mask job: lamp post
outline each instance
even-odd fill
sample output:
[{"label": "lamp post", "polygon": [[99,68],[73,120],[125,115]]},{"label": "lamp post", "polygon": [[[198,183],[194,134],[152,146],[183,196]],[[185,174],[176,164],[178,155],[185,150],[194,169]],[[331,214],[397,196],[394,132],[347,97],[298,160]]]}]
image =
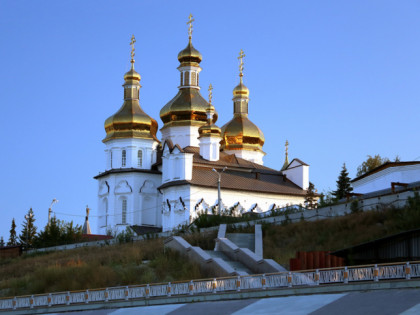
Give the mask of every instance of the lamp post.
[{"label": "lamp post", "polygon": [[51,203],[49,208],[48,215],[48,227],[49,227],[51,223],[51,219],[52,207],[55,203],[58,203],[58,200],[54,198]]},{"label": "lamp post", "polygon": [[29,246],[29,218],[30,220],[33,216],[33,213],[31,212],[26,215],[25,216],[26,222],[27,220],[26,229],[27,227],[26,236],[26,250],[28,250]]},{"label": "lamp post", "polygon": [[216,174],[217,172],[218,178],[218,213],[220,216],[221,212],[221,175],[227,168],[228,167],[224,167],[221,172],[219,172],[215,169],[214,168],[212,169]]}]

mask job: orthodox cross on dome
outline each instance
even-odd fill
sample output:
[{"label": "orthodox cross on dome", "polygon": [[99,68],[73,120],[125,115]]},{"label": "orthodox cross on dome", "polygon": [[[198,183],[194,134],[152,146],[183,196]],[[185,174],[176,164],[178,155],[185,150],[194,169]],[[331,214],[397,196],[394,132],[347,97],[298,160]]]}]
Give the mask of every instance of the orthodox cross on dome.
[{"label": "orthodox cross on dome", "polygon": [[193,18],[192,14],[190,14],[188,18],[189,18],[189,21],[187,23],[189,26],[188,30],[189,38],[190,39],[192,38],[192,34],[193,28],[192,22],[196,21]]},{"label": "orthodox cross on dome", "polygon": [[130,44],[131,46],[131,63],[134,64],[135,49],[134,45],[136,42],[135,36],[133,35],[132,35]]},{"label": "orthodox cross on dome", "polygon": [[212,103],[212,91],[213,89],[212,84],[210,84],[208,89],[209,95],[208,97],[209,101],[209,105],[213,104]]},{"label": "orthodox cross on dome", "polygon": [[90,210],[87,204],[86,209],[86,220],[88,218]]},{"label": "orthodox cross on dome", "polygon": [[288,148],[289,144],[288,140],[286,140],[285,147],[286,156],[288,156]]},{"label": "orthodox cross on dome", "polygon": [[245,55],[242,49],[241,50],[239,54],[238,60],[240,60],[239,67],[239,73],[241,84],[242,82],[243,72],[244,68],[244,64],[243,59],[245,56]]}]

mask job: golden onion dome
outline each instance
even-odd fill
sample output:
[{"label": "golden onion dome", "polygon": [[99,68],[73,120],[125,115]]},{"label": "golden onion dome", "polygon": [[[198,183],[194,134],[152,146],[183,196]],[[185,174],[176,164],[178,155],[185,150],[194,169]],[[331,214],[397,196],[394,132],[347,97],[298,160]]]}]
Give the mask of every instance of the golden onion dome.
[{"label": "golden onion dome", "polygon": [[200,52],[193,47],[191,39],[191,37],[186,48],[179,52],[178,57],[179,62],[182,63],[189,62],[193,62],[200,63],[202,60],[202,56]]},{"label": "golden onion dome", "polygon": [[235,114],[232,120],[223,126],[221,130],[222,132],[222,140],[221,144],[223,150],[240,150],[261,151],[265,141],[264,134],[255,124],[250,121],[246,115]]},{"label": "golden onion dome", "polygon": [[125,73],[124,78],[127,84],[127,81],[140,81],[141,79],[141,77],[139,73],[135,71],[134,67],[130,67],[132,68],[127,72]]},{"label": "golden onion dome", "polygon": [[140,81],[141,77],[134,69],[134,63],[132,60],[132,68],[124,76],[125,81],[124,85],[124,102],[120,109],[113,115],[106,119],[105,124],[105,130],[107,134],[103,142],[106,142],[112,139],[129,138],[154,139],[158,141],[156,135],[158,127],[157,121],[147,115],[140,106],[139,99]]},{"label": "golden onion dome", "polygon": [[249,97],[249,90],[241,81],[233,90],[233,96],[236,97]]},{"label": "golden onion dome", "polygon": [[[201,126],[207,123],[207,116],[206,112],[209,105],[207,101],[203,98],[198,89],[192,88],[181,88],[176,96],[163,107],[160,112],[160,117],[164,124],[164,128],[171,126],[192,125]],[[218,117],[217,112],[215,112],[213,118],[213,123],[216,123]]]},{"label": "golden onion dome", "polygon": [[105,124],[106,137],[102,142],[106,142],[112,139],[125,138],[130,138],[153,139],[158,141],[156,135],[158,128],[157,122],[143,111],[135,100],[125,100],[124,103],[118,112],[106,119]]},{"label": "golden onion dome", "polygon": [[210,125],[205,125],[199,128],[199,133],[200,137],[213,136],[221,137],[221,129],[217,126],[213,124]]}]

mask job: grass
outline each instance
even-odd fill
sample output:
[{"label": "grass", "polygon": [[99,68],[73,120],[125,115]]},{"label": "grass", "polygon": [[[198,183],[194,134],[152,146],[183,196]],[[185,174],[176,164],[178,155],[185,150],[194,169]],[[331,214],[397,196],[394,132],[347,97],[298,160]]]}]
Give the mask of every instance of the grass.
[{"label": "grass", "polygon": [[105,287],[185,280],[210,277],[211,275],[200,269],[199,265],[188,260],[176,252],[164,248],[162,239],[156,239],[145,242],[139,242],[103,247],[92,247],[52,253],[22,256],[14,259],[0,261],[0,296],[9,296],[73,290],[82,290]]}]

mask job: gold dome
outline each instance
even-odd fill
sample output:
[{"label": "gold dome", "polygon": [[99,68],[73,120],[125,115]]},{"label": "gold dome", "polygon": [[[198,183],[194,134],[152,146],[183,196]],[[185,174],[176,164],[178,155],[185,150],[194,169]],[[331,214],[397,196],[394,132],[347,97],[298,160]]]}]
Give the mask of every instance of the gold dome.
[{"label": "gold dome", "polygon": [[[160,112],[160,117],[164,124],[164,128],[171,126],[191,125],[202,126],[206,124],[207,120],[207,116],[206,112],[209,105],[207,101],[203,98],[198,89],[192,88],[181,88],[176,96],[163,107]],[[213,124],[217,121],[218,114],[215,111],[213,118]]]},{"label": "gold dome", "polygon": [[124,102],[121,108],[113,115],[108,118],[105,122],[105,129],[107,134],[103,142],[106,142],[112,139],[126,138],[130,138],[153,139],[157,141],[156,135],[158,127],[157,122],[143,111],[139,103],[139,91],[141,86],[140,83],[141,76],[134,70],[134,62],[132,62],[132,68],[124,76],[125,81],[124,85]]},{"label": "gold dome", "polygon": [[233,93],[234,97],[249,97],[249,89],[241,82],[233,89]]},{"label": "gold dome", "polygon": [[261,151],[265,141],[264,134],[255,124],[250,121],[246,115],[235,114],[232,120],[223,126],[221,130],[222,132],[222,140],[221,144],[223,150],[240,150]]},{"label": "gold dome", "polygon": [[202,61],[202,56],[200,52],[193,47],[192,42],[190,37],[188,44],[186,48],[179,52],[178,57],[179,62],[182,63],[188,63],[192,62],[199,63]]},{"label": "gold dome", "polygon": [[[220,138],[221,134],[221,129],[212,122],[215,111],[215,107],[210,103],[207,109],[207,124],[199,128],[199,138],[204,137],[210,137],[214,136]],[[211,91],[209,97],[209,102],[211,102]],[[210,84],[209,92],[211,88],[212,90],[212,86]]]},{"label": "gold dome", "polygon": [[199,133],[200,137],[213,136],[221,137],[221,129],[217,126],[213,124],[210,125],[205,125],[199,128]]},{"label": "gold dome", "polygon": [[139,73],[135,71],[134,66],[124,75],[124,81],[125,79],[126,83],[129,81],[138,81],[138,83],[141,79],[141,77]]}]

